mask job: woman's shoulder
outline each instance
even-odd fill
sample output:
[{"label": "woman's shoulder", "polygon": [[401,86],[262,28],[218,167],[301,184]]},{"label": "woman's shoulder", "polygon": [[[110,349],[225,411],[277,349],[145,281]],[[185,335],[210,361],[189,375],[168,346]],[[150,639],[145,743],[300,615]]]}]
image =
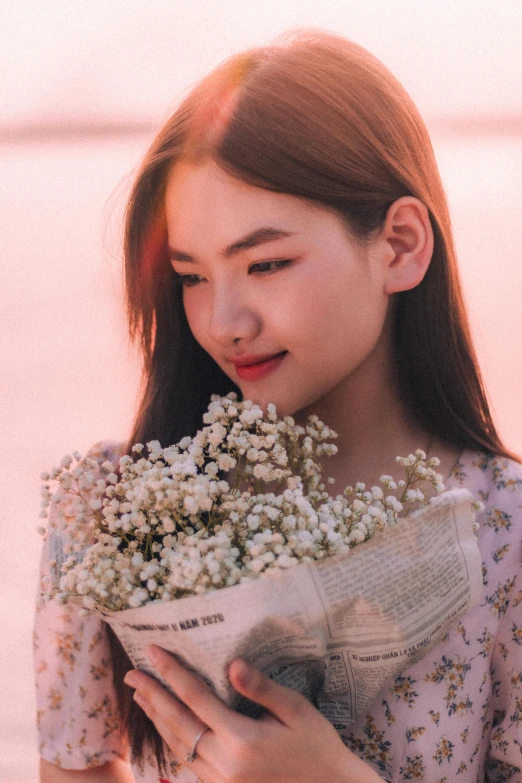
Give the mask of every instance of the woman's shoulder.
[{"label": "woman's shoulder", "polygon": [[487,452],[465,450],[460,456],[451,473],[451,480],[452,484],[463,486],[479,493],[481,499],[485,504],[493,497],[497,498],[502,495],[505,499],[512,497],[514,501],[520,502],[522,491],[522,465],[515,460]]},{"label": "woman's shoulder", "polygon": [[522,465],[515,460],[489,453],[465,451],[460,457],[453,470],[451,486],[461,486],[469,490],[475,498],[483,504],[483,511],[476,516],[479,527],[479,542],[483,549],[484,557],[493,559],[498,566],[502,561],[505,566],[511,558],[513,562],[519,561],[522,538]]}]

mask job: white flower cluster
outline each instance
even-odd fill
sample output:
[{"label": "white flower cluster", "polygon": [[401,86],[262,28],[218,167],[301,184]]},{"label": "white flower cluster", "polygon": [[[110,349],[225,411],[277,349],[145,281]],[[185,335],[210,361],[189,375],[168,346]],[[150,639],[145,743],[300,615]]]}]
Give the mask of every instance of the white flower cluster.
[{"label": "white flower cluster", "polygon": [[61,600],[80,595],[87,610],[99,605],[116,611],[158,600],[166,601],[192,594],[198,594],[261,577],[272,569],[283,569],[346,552],[444,491],[441,475],[435,472],[439,459],[428,459],[422,450],[399,460],[406,477],[396,482],[391,476],[381,476],[381,486],[368,489],[361,483],[332,498],[325,490],[320,459],[336,453],[338,448],[327,440],[338,436],[315,416],[310,416],[306,427],[297,426],[290,415],[279,421],[274,404],[267,405],[267,416],[251,401],[238,402],[234,392],[225,397],[213,396],[201,429],[194,438],[184,437],[178,444],[165,448],[153,441],[133,447],[134,457],[122,456],[118,475],[109,461],[101,464],[76,453],[63,459],[60,466],[44,476],[42,517],[52,502],[57,513],[49,528],[57,527],[65,542],[65,551],[69,556],[52,586],[47,591],[47,598],[57,595]]}]

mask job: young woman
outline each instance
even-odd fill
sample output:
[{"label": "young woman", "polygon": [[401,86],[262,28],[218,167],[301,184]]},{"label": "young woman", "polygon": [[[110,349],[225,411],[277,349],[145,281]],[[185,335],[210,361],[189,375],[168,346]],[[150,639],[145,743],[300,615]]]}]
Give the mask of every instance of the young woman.
[{"label": "young woman", "polygon": [[[48,602],[37,613],[36,652],[43,783],[66,781],[155,781],[160,778],[213,783],[370,783],[374,781],[522,781],[522,584],[520,572],[521,465],[502,445],[492,421],[470,337],[460,287],[446,202],[427,131],[409,96],[385,67],[364,49],[335,35],[307,30],[274,45],[233,56],[197,85],[159,132],[143,162],[127,207],[125,252],[129,324],[144,353],[144,388],[141,406],[126,447],[104,443],[91,453],[114,460],[134,443],[158,439],[165,446],[199,430],[211,393],[237,392],[263,406],[274,401],[279,415],[292,414],[300,424],[313,412],[339,433],[337,455],[324,466],[340,488],[359,480],[371,486],[396,469],[394,458],[420,448],[439,457],[447,487],[463,484],[485,503],[479,535],[484,577],[483,598],[424,659],[387,684],[344,744],[330,722],[301,696],[234,660],[229,671],[235,689],[267,708],[258,722],[230,711],[194,676],[157,648],[157,665],[180,696],[179,702],[146,675],[134,671],[116,639],[101,622]],[[135,761],[133,774],[128,762],[130,746]],[[181,762],[177,768],[167,766],[171,757]]]}]

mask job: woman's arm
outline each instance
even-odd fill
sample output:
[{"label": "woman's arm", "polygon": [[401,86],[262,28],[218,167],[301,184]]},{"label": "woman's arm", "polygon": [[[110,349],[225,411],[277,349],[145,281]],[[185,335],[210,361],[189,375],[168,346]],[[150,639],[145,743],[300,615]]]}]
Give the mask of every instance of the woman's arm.
[{"label": "woman's arm", "polygon": [[98,767],[82,770],[71,770],[60,768],[53,764],[41,758],[40,763],[40,783],[135,783],[134,777],[130,768],[123,760],[118,759]]},{"label": "woman's arm", "polygon": [[[78,604],[63,605],[54,600],[38,600],[34,631],[34,656],[38,717],[38,739],[42,754],[48,759],[61,759],[62,767],[42,759],[40,777],[41,783],[58,783],[77,780],[92,783],[134,783],[134,778],[124,760],[127,756],[126,732],[120,729],[118,703],[113,685],[110,648],[105,624],[97,615],[82,616]],[[68,541],[59,518],[57,503],[53,503],[49,510],[49,531],[41,553],[40,576],[43,586],[53,579],[52,558]],[[87,455],[99,461],[112,459],[108,444],[92,447]],[[97,758],[99,767],[92,766]]]}]

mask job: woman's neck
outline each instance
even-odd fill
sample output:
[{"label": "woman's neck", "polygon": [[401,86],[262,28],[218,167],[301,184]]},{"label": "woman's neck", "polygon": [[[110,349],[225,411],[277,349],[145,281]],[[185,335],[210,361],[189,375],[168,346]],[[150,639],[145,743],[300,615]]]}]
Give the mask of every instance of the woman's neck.
[{"label": "woman's neck", "polygon": [[418,449],[428,452],[428,457],[437,456],[442,460],[438,471],[446,478],[458,457],[458,451],[452,446],[440,440],[414,419],[402,402],[391,364],[384,359],[391,354],[383,344],[377,346],[372,357],[333,390],[311,406],[298,412],[294,417],[297,424],[304,425],[309,415],[314,414],[339,435],[334,441],[338,451],[336,455],[323,459],[323,476],[335,478],[335,484],[329,488],[330,494],[340,494],[347,485],[362,481],[368,486],[378,485],[380,477],[385,474],[400,478],[402,469],[396,462],[396,456],[406,456]]},{"label": "woman's neck", "polygon": [[332,488],[334,494],[341,493],[347,484],[353,485],[359,481],[364,482],[367,487],[377,485],[381,476],[385,474],[400,478],[402,469],[396,462],[396,456],[406,456],[418,449],[428,452],[428,456],[437,456],[434,451],[434,438],[424,429],[416,425],[405,417],[388,414],[382,421],[377,418],[371,425],[364,428],[343,428],[325,421],[333,429],[337,432],[339,437],[333,441],[338,449],[337,455],[323,459],[323,477],[330,476],[336,480]]}]

